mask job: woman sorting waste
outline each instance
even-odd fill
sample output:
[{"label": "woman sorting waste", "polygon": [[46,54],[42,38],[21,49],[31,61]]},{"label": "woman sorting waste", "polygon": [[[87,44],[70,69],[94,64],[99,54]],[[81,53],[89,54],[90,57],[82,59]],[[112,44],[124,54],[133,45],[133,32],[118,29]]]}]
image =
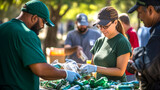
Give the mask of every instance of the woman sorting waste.
[{"label": "woman sorting waste", "polygon": [[91,50],[92,55],[93,53],[92,60],[92,65],[90,64],[85,64],[81,65],[80,70],[81,68],[81,73],[88,74],[92,72],[97,72],[97,79],[101,78],[102,77],[106,77],[109,79],[107,80],[112,80],[116,81],[118,80],[122,81],[126,81],[126,77],[125,72],[128,61],[131,55],[131,46],[129,42],[126,37],[125,33],[120,20],[118,18],[118,14],[116,10],[112,7],[108,6],[103,8],[102,8],[98,14],[98,18],[94,25],[96,25],[101,31],[104,35],[104,37],[99,38],[96,42]]}]

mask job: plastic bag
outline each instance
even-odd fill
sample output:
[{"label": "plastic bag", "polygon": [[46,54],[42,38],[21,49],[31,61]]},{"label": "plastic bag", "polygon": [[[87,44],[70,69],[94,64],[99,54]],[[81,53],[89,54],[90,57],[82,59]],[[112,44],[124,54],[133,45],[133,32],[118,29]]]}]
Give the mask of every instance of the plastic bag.
[{"label": "plastic bag", "polygon": [[70,70],[74,72],[79,73],[79,68],[77,63],[75,63],[77,62],[71,59],[66,59],[66,62],[62,64],[64,65],[62,65],[65,70]]},{"label": "plastic bag", "polygon": [[78,65],[74,60],[70,59],[66,59],[66,62],[64,63],[59,63],[58,60],[54,60],[51,64],[53,66],[57,68],[57,67],[61,67],[66,70],[70,70],[74,72],[79,73],[79,69]]}]

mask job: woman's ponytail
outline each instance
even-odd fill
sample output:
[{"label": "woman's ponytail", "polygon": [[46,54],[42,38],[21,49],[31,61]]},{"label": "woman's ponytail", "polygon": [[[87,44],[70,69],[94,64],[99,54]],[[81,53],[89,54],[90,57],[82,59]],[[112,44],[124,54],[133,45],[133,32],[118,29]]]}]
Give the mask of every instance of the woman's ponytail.
[{"label": "woman's ponytail", "polygon": [[125,31],[122,24],[120,20],[118,18],[117,22],[118,21],[116,28],[118,32],[122,34],[128,39],[127,34],[126,36]]}]

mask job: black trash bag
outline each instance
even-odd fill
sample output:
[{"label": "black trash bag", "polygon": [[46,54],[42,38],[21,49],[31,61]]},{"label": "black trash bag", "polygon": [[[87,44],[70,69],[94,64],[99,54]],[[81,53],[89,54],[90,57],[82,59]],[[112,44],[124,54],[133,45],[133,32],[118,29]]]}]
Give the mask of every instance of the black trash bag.
[{"label": "black trash bag", "polygon": [[145,69],[149,66],[150,60],[148,56],[147,57],[147,53],[145,49],[147,48],[143,47],[137,47],[139,48],[135,48],[133,51],[133,63],[129,63],[127,66],[127,71],[133,74],[136,72],[134,71],[137,71],[141,73],[142,73],[144,69]]},{"label": "black trash bag", "polygon": [[140,81],[141,87],[142,90],[160,90],[160,54],[154,58],[151,62],[149,66],[150,67],[145,68],[145,69],[141,75],[138,75],[136,76],[139,81]]}]

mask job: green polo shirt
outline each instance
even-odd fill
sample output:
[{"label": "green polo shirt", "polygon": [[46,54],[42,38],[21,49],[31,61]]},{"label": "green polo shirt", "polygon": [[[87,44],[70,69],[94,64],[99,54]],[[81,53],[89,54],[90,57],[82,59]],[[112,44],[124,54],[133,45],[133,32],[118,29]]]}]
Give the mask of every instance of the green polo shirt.
[{"label": "green polo shirt", "polygon": [[34,32],[28,28],[27,27],[22,21],[16,19],[12,19],[12,20],[0,25],[0,43],[1,41],[0,48],[0,89],[3,90],[39,90],[39,77],[34,74],[29,67],[29,65],[37,63],[46,63],[46,60],[41,48],[41,44],[39,39],[35,32]]},{"label": "green polo shirt", "polygon": [[[91,52],[94,56],[94,59],[93,60],[95,65],[106,67],[116,67],[117,61],[117,57],[119,56],[130,52],[131,54],[131,46],[129,42],[122,34],[119,34],[114,37],[115,38],[109,39],[105,37],[99,38],[96,42],[94,46],[91,50]],[[121,77],[113,76],[109,76],[98,73],[97,74],[97,78],[99,79],[101,77],[106,77],[110,80],[114,80],[114,81],[118,80],[122,81],[126,81],[126,77],[125,79],[126,76],[124,72],[124,75]]]}]

